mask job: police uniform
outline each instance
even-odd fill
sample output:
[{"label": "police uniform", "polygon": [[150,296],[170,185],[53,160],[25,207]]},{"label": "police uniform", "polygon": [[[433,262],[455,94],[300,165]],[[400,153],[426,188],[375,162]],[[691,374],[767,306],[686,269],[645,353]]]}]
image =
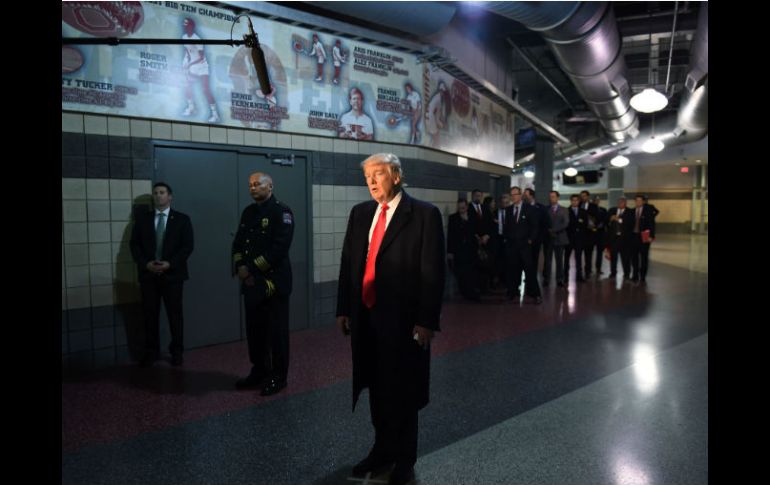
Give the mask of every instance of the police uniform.
[{"label": "police uniform", "polygon": [[248,348],[252,368],[250,378],[259,379],[269,376],[274,379],[285,380],[288,371],[289,357],[289,298],[292,288],[292,277],[289,250],[293,238],[294,218],[291,209],[272,196],[261,204],[254,203],[244,209],[232,249],[233,272],[237,273],[239,266],[245,266],[256,283],[251,287],[242,282],[241,291],[244,297]]}]

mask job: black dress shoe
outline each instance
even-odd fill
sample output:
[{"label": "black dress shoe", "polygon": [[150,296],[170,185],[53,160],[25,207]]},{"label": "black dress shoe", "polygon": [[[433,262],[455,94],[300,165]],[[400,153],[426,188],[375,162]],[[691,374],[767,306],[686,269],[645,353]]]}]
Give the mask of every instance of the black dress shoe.
[{"label": "black dress shoe", "polygon": [[580,277],[576,278],[576,281],[579,282],[585,282],[586,280],[586,279],[582,277]]},{"label": "black dress shoe", "polygon": [[352,468],[352,476],[358,478],[364,478],[369,472],[373,475],[378,475],[387,471],[391,467],[393,466],[394,461],[380,456],[370,454]]},{"label": "black dress shoe", "polygon": [[273,377],[264,385],[260,394],[262,396],[268,396],[273,395],[279,392],[287,386],[287,382],[285,378],[281,378]]},{"label": "black dress shoe", "polygon": [[143,368],[148,368],[153,366],[153,364],[159,359],[155,356],[146,356],[140,360],[139,366]]},{"label": "black dress shoe", "polygon": [[173,354],[171,360],[171,365],[174,366],[181,366],[183,363],[183,359],[182,354]]},{"label": "black dress shoe", "polygon": [[557,284],[558,287],[565,287],[565,283],[562,281],[558,281]]},{"label": "black dress shoe", "polygon": [[405,485],[414,480],[415,476],[414,472],[414,468],[411,466],[402,466],[397,464],[394,468],[389,478],[388,485]]},{"label": "black dress shoe", "polygon": [[613,272],[611,273],[610,273],[609,277],[612,278],[616,277],[617,275],[617,274]]},{"label": "black dress shoe", "polygon": [[549,285],[549,280],[543,280],[542,286],[544,287],[548,287]]},{"label": "black dress shoe", "polygon": [[235,384],[236,389],[240,390],[251,389],[258,389],[261,385],[263,378],[262,376],[255,374],[251,374],[244,378],[239,379]]}]

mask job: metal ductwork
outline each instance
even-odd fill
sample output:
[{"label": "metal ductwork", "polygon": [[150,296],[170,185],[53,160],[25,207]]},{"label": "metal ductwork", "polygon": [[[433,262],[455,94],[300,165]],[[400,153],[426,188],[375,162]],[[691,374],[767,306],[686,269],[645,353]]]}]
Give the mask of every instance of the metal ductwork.
[{"label": "metal ductwork", "polygon": [[572,137],[575,142],[568,144],[554,145],[554,159],[557,160],[565,159],[574,155],[589,153],[591,150],[609,144],[605,132],[598,124],[592,124],[578,130]]},{"label": "metal ductwork", "polygon": [[448,3],[429,1],[401,2],[347,2],[311,1],[306,3],[328,11],[367,21],[379,25],[384,26],[420,37],[432,35],[444,29],[450,22],[457,11],[457,7]]},{"label": "metal ductwork", "polygon": [[685,89],[678,113],[677,124],[674,135],[686,142],[696,141],[704,137],[708,132],[708,3],[704,2],[700,7],[698,19],[698,25],[692,43],[689,71],[685,83]]},{"label": "metal ductwork", "polygon": [[613,10],[608,2],[486,2],[481,6],[493,12],[516,21],[543,36],[560,64],[603,127],[606,134],[590,143],[598,146],[614,141],[620,142],[637,137],[639,122],[636,112],[630,105],[631,90],[626,75],[626,67],[621,48],[622,44]]}]

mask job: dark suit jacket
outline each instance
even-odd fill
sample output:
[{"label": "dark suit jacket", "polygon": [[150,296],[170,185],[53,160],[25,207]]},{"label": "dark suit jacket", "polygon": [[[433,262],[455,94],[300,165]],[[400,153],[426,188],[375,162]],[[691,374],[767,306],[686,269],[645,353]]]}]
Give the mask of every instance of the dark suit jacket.
[{"label": "dark suit jacket", "polygon": [[548,214],[548,209],[542,204],[536,202],[535,204],[529,206],[533,209],[532,214],[537,220],[537,226],[538,230],[535,239],[533,239],[533,243],[543,242],[550,239],[550,235],[548,230],[550,226],[550,218]]},{"label": "dark suit jacket", "polygon": [[634,226],[634,209],[625,208],[622,218],[622,224],[617,220],[609,222],[609,219],[613,216],[617,215],[619,210],[616,206],[608,210],[608,227],[607,238],[610,243],[624,243],[628,241],[632,234]]},{"label": "dark suit jacket", "polygon": [[529,241],[535,242],[539,232],[539,230],[537,209],[528,204],[523,202],[521,205],[521,213],[518,218],[517,223],[513,215],[513,204],[506,208],[506,222],[503,230],[504,232],[506,247],[513,247],[520,248],[529,245]]},{"label": "dark suit jacket", "polygon": [[362,289],[369,242],[368,235],[378,203],[372,200],[356,205],[351,211],[343,246],[338,289],[337,316],[348,316],[351,320],[351,342],[353,358],[353,405],[354,409],[361,390],[370,386],[376,377],[386,406],[395,409],[413,408],[420,409],[429,402],[429,377],[430,351],[422,349],[412,337],[415,324],[438,331],[445,279],[445,247],[442,217],[439,209],[428,203],[414,199],[404,192],[387,228],[377,255],[375,270],[376,303],[368,312],[362,301]]},{"label": "dark suit jacket", "polygon": [[591,237],[596,232],[592,230],[592,224],[595,229],[598,225],[598,219],[599,215],[598,206],[590,201],[587,205],[581,201],[578,207],[586,211],[587,219],[586,229],[587,229],[586,237]]},{"label": "dark suit jacket", "polygon": [[478,243],[475,232],[470,219],[466,220],[462,219],[459,213],[455,213],[449,216],[447,232],[447,253],[454,254],[455,264],[465,264],[475,262],[477,255],[478,247]]},{"label": "dark suit jacket", "polygon": [[[187,260],[193,251],[193,231],[190,218],[185,214],[171,209],[167,219],[161,260],[169,261],[170,267],[164,274],[169,281],[182,281],[188,279]],[[130,248],[134,259],[137,265],[140,283],[143,279],[155,276],[145,268],[147,263],[155,259],[156,244],[155,219],[155,208],[151,211],[137,210],[135,214],[135,219],[130,242]]]},{"label": "dark suit jacket", "polygon": [[[650,230],[650,237],[655,238],[655,218],[657,214],[657,209],[645,203],[643,206],[639,224],[640,233],[646,230]],[[634,215],[636,214],[636,208],[633,209]]]},{"label": "dark suit jacket", "polygon": [[600,206],[596,206],[596,222],[598,231],[602,232],[606,231],[607,224],[609,217],[608,210]]},{"label": "dark suit jacket", "polygon": [[567,208],[569,216],[569,225],[567,231],[570,245],[574,247],[581,247],[586,243],[586,239],[588,236],[588,231],[587,227],[589,214],[585,209],[579,208],[577,217],[575,215],[572,207],[571,206]]},{"label": "dark suit jacket", "polygon": [[491,214],[488,215],[483,206],[483,204],[479,204],[482,210],[482,215],[479,217],[473,204],[469,202],[468,207],[468,215],[476,234],[480,236],[487,235],[493,235],[490,231],[490,223],[489,223]]}]

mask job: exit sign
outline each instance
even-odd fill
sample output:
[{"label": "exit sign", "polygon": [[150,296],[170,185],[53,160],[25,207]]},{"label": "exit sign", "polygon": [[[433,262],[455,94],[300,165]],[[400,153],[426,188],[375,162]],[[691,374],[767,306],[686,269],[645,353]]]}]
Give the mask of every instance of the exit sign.
[{"label": "exit sign", "polygon": [[688,173],[689,171],[689,167],[681,167],[680,170],[681,173]]}]

